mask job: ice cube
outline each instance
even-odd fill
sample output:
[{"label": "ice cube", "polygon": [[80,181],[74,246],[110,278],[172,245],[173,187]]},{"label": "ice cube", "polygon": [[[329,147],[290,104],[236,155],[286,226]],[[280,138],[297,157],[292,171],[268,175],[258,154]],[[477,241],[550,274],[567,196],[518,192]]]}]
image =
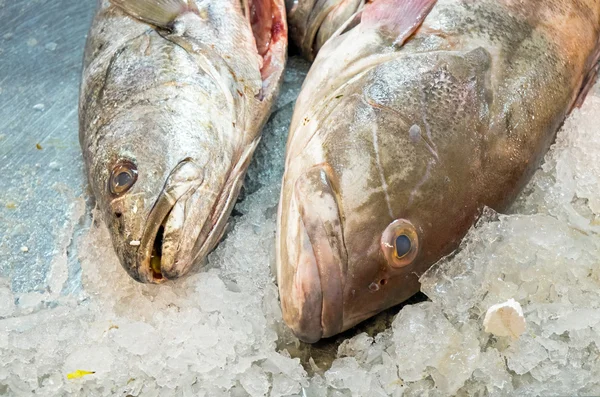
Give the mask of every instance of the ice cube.
[{"label": "ice cube", "polygon": [[254,365],[244,373],[241,377],[240,382],[249,395],[253,397],[261,397],[266,395],[270,388],[269,381],[268,377],[260,367],[256,365]]},{"label": "ice cube", "polygon": [[507,350],[505,354],[507,358],[507,363],[508,367],[517,374],[521,375],[530,371],[541,362],[548,358],[548,352],[541,344],[532,337],[528,335],[524,335],[524,336],[511,345]]},{"label": "ice cube", "polygon": [[475,329],[469,324],[463,324],[462,327],[453,325],[445,316],[438,305],[430,302],[425,302],[404,309],[393,322],[394,338],[398,360],[399,374],[402,379],[410,381],[416,381],[427,377],[427,368],[433,368],[431,374],[438,389],[445,393],[453,394],[467,381],[478,364],[480,348]]}]

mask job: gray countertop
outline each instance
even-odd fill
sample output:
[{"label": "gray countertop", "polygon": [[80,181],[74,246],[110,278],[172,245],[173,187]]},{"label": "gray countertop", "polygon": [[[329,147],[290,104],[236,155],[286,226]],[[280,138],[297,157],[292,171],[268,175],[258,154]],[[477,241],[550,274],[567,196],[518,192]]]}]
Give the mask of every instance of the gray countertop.
[{"label": "gray countertop", "polygon": [[43,291],[49,288],[46,279],[52,262],[61,249],[68,255],[70,279],[78,278],[78,266],[68,251],[75,225],[80,219],[74,219],[73,212],[86,185],[78,139],[77,115],[78,93],[83,47],[95,5],[93,1],[78,2],[61,0],[8,1],[0,1],[0,276],[11,279],[13,292]]}]

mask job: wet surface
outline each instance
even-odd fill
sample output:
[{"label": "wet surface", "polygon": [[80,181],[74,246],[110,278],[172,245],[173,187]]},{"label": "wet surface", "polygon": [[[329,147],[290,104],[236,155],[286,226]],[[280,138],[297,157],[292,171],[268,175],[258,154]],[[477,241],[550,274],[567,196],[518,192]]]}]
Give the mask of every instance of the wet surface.
[{"label": "wet surface", "polygon": [[[51,287],[67,293],[78,289],[79,268],[69,249],[73,228],[80,220],[72,219],[77,197],[81,196],[85,185],[82,160],[78,141],[77,110],[81,63],[85,38],[96,2],[75,2],[63,0],[9,1],[0,0],[0,176],[0,277],[10,278],[13,292],[45,291],[49,289],[47,276],[58,253],[62,250],[68,258],[69,282]],[[61,271],[67,270],[62,263]]]}]

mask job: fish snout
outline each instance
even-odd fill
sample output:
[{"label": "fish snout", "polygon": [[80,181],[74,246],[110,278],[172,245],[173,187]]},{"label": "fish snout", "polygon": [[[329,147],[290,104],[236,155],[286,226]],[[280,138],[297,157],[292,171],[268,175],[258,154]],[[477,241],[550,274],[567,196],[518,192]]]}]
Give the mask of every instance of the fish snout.
[{"label": "fish snout", "polygon": [[288,203],[282,203],[280,211],[280,221],[278,263],[278,273],[280,293],[284,320],[298,338],[310,344],[324,337],[335,335],[343,330],[344,289],[347,265],[347,255],[343,236],[342,223],[335,190],[331,182],[331,169],[327,166],[320,165],[312,168],[297,179]]},{"label": "fish snout", "polygon": [[[159,283],[167,279],[175,279],[186,273],[191,266],[192,256],[191,250],[202,227],[202,223],[194,225],[190,221],[194,216],[201,192],[199,188],[204,180],[204,173],[202,168],[189,157],[179,162],[169,175],[148,216],[143,236],[137,251],[135,270],[138,275],[137,280],[148,283]],[[127,270],[130,274],[134,271]]]}]

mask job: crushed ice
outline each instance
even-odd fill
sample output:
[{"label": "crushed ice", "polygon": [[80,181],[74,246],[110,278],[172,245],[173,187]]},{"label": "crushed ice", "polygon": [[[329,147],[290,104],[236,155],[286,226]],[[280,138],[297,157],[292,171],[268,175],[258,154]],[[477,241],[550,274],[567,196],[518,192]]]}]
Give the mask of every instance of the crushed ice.
[{"label": "crushed ice", "polygon": [[[66,251],[74,232],[65,233],[65,243],[52,263],[50,290],[44,292],[14,293],[8,281],[0,279],[0,395],[9,395],[156,396],[344,396],[549,395],[600,394],[600,202],[600,93],[597,89],[566,122],[544,164],[516,204],[512,215],[498,215],[489,210],[471,231],[456,254],[441,261],[422,277],[422,290],[432,300],[403,308],[389,329],[372,337],[362,333],[342,343],[331,369],[309,376],[298,359],[276,348],[278,340],[294,341],[282,323],[273,273],[275,219],[288,117],[307,66],[293,59],[295,66],[287,74],[287,84],[250,172],[246,198],[238,205],[227,237],[210,256],[205,269],[188,278],[161,286],[141,285],[128,278],[113,254],[106,228],[96,219],[76,241],[80,258],[83,287],[79,293],[59,294],[67,279]],[[528,326],[520,337],[496,336],[483,330],[483,320],[489,307],[511,299],[519,301]],[[74,216],[81,218],[84,202],[74,203]]]}]

